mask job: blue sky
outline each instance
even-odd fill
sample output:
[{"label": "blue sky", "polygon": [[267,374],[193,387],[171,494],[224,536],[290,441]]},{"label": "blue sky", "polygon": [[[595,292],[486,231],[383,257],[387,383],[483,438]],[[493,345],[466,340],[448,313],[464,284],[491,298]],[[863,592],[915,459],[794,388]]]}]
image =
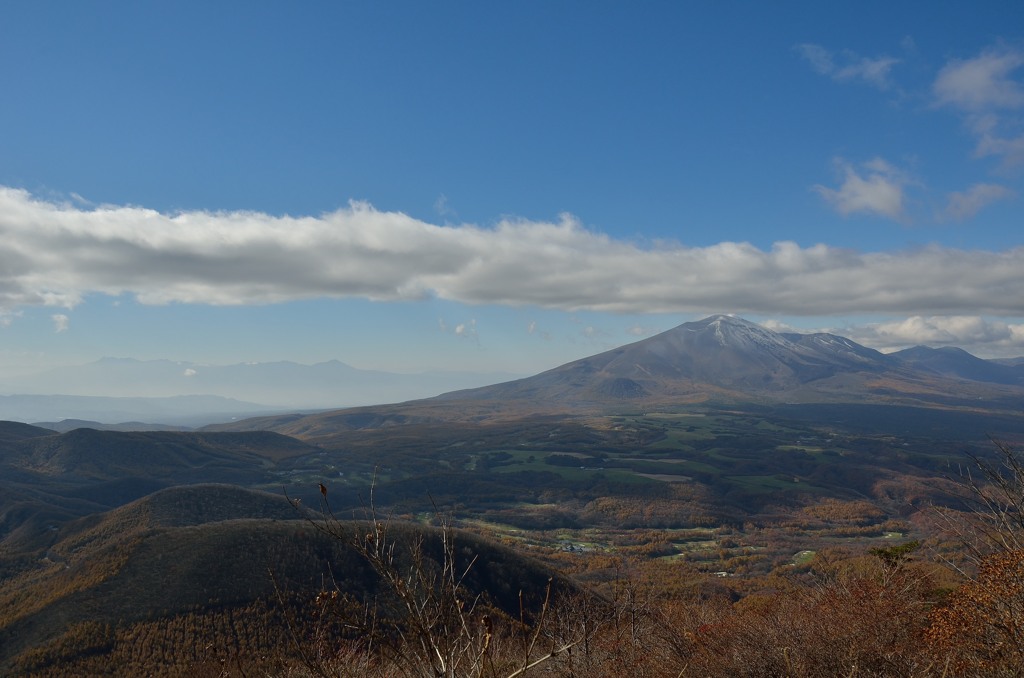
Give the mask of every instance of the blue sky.
[{"label": "blue sky", "polygon": [[0,11],[0,376],[112,356],[214,363],[341,360],[354,366],[401,371],[456,369],[532,373],[717,312],[734,312],[772,327],[831,330],[884,350],[921,343],[960,345],[981,356],[1024,356],[1024,6],[1014,3],[853,3],[522,2],[518,3],[14,2]]}]

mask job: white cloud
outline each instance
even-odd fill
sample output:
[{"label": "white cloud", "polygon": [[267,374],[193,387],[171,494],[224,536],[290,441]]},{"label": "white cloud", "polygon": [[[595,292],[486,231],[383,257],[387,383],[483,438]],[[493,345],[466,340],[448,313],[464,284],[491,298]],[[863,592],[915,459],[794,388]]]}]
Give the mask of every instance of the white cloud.
[{"label": "white cloud", "polygon": [[186,368],[183,372],[183,376],[186,377],[194,377],[197,373],[197,371],[193,368]]},{"label": "white cloud", "polygon": [[978,141],[974,152],[977,157],[995,156],[1001,158],[1005,167],[1024,163],[1024,135],[1020,130],[1019,120],[1005,116],[1006,112],[1024,108],[1024,87],[1019,77],[1014,77],[1024,64],[1024,52],[1001,45],[986,50],[976,57],[964,60],[951,60],[939,73],[933,85],[933,95],[937,105],[955,108],[964,114],[967,128]]},{"label": "white cloud", "polygon": [[51,319],[54,325],[54,331],[58,333],[66,332],[69,328],[69,317],[65,314],[52,314]]},{"label": "white cloud", "polygon": [[850,163],[842,159],[837,159],[836,164],[842,177],[842,184],[836,189],[816,185],[812,188],[817,192],[841,214],[867,213],[899,220],[905,216],[904,207],[904,189],[908,184],[912,183],[906,174],[880,158],[862,164],[860,172]]},{"label": "white cloud", "polygon": [[476,319],[471,319],[466,322],[456,324],[451,329],[443,319],[439,318],[438,325],[441,332],[447,334],[451,334],[459,338],[468,339],[478,342],[479,339],[476,327]]},{"label": "white cloud", "polygon": [[964,348],[976,355],[1024,355],[1024,324],[1013,324],[1002,321],[990,320],[977,316],[913,316],[908,318],[854,328],[839,332],[859,342],[888,351],[919,345],[927,345],[932,347],[953,346]]},{"label": "white cloud", "polygon": [[626,334],[637,337],[650,336],[662,331],[656,328],[641,326],[637,325],[626,329]]},{"label": "white cloud", "polygon": [[792,332],[801,333],[807,333],[813,331],[831,331],[829,330],[810,330],[797,328],[790,324],[774,319],[767,319],[760,322],[762,326],[776,332],[783,333],[788,333]]},{"label": "white cloud", "polygon": [[979,138],[976,154],[981,157],[988,156],[997,156],[1003,158],[1003,164],[1007,167],[1017,166],[1024,163],[1024,135],[1011,138],[1001,137],[997,135],[985,135]]},{"label": "white cloud", "polygon": [[804,59],[808,61],[812,68],[816,72],[823,75],[828,75],[834,72],[836,68],[831,52],[819,45],[807,43],[798,45],[795,48],[801,55]]},{"label": "white cloud", "polygon": [[546,341],[550,341],[553,337],[549,331],[538,329],[536,321],[531,321],[528,326],[527,329],[528,334],[537,336]]},{"label": "white cloud", "polygon": [[453,218],[457,217],[457,212],[450,207],[447,196],[441,193],[435,201],[434,206],[434,210],[437,215],[444,218]]},{"label": "white cloud", "polygon": [[875,59],[859,58],[855,62],[841,68],[832,76],[839,81],[858,79],[873,85],[881,89],[889,88],[889,73],[893,65],[900,63],[896,58],[880,57]]},{"label": "white cloud", "polygon": [[473,340],[474,342],[478,342],[479,338],[476,327],[476,319],[472,319],[467,323],[461,323],[456,326],[453,331],[453,334],[458,337]]},{"label": "white cloud", "polygon": [[979,357],[1011,357],[1024,356],[1024,325],[972,315],[921,316],[915,315],[881,322],[839,327],[822,326],[813,328],[795,326],[779,320],[770,319],[759,322],[763,326],[776,332],[804,334],[815,332],[825,332],[847,337],[861,344],[885,352],[889,352],[919,345],[935,347],[954,346],[965,350]]},{"label": "white cloud", "polygon": [[1024,88],[1010,76],[1024,63],[1024,53],[1004,47],[986,50],[973,59],[950,61],[939,73],[933,85],[933,92],[938,103],[942,105],[950,105],[964,110],[976,112],[1004,108],[1024,108]]},{"label": "white cloud", "polygon": [[[383,301],[437,298],[464,303],[635,313],[737,312],[807,316],[865,313],[950,315],[968,313],[1014,316],[1024,314],[1024,246],[1001,251],[963,250],[934,246],[899,252],[858,252],[820,244],[808,247],[781,241],[765,251],[747,243],[726,242],[699,248],[663,244],[649,249],[588,230],[567,214],[555,222],[504,220],[492,228],[431,225],[400,213],[380,212],[361,202],[319,217],[280,217],[252,212],[187,212],[169,215],[141,208],[109,206],[88,210],[36,200],[25,191],[0,188],[0,309],[9,312],[28,306],[74,306],[88,294],[129,295],[144,304],[178,303],[216,305],[268,304],[302,299],[355,297]],[[874,209],[893,211],[884,200],[861,198]],[[885,163],[873,162],[865,170],[885,178]],[[463,334],[476,328],[464,323]]]},{"label": "white cloud", "polygon": [[863,57],[849,50],[833,53],[818,44],[797,44],[796,49],[817,73],[828,76],[837,81],[861,81],[883,90],[891,86],[889,75],[893,66],[899,63],[899,59],[883,56],[873,58]]},{"label": "white cloud", "polygon": [[1003,158],[1003,164],[1008,167],[1021,164],[1024,160],[1024,134],[1012,136],[1015,132],[1010,131],[1010,125],[1004,120],[993,114],[971,115],[968,119],[968,127],[978,140],[975,150],[975,157],[997,156]]},{"label": "white cloud", "polygon": [[998,200],[1009,199],[1015,195],[1014,191],[1000,185],[980,183],[972,186],[964,192],[953,192],[949,196],[946,212],[947,216],[957,220],[961,220],[973,217],[983,208]]}]

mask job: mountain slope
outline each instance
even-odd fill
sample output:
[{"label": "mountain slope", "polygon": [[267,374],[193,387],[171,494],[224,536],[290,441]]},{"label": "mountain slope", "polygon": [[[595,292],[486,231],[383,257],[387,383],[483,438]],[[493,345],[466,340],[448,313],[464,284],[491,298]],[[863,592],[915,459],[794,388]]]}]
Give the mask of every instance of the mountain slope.
[{"label": "mountain slope", "polygon": [[[483,388],[445,394],[440,400],[530,400],[572,407],[614,407],[616,402],[630,399],[655,404],[695,400],[765,402],[810,402],[905,396],[911,398],[947,397],[949,390],[942,382],[944,375],[916,369],[912,365],[832,334],[810,334],[778,333],[737,317],[716,315],[697,322],[686,323],[659,335],[555,368],[534,377]],[[989,394],[996,398],[1007,394],[993,391]],[[965,397],[978,397],[978,392],[965,393]]]},{"label": "mountain slope", "polygon": [[942,376],[981,382],[1010,385],[1024,385],[1024,371],[1018,366],[980,359],[959,348],[953,347],[932,348],[924,346],[917,346],[890,354],[895,358],[917,369],[926,370]]},{"label": "mountain slope", "polygon": [[477,423],[540,414],[618,413],[709,405],[827,403],[894,404],[916,407],[976,408],[982,405],[993,411],[1019,413],[1024,403],[1024,388],[1009,381],[970,381],[955,373],[944,372],[865,347],[846,338],[826,333],[803,334],[779,333],[735,316],[717,315],[680,326],[646,339],[566,364],[531,377],[473,389],[450,392],[433,398],[398,404],[336,410],[304,416],[269,417],[219,425],[210,430],[253,430],[263,428],[306,439],[322,440],[337,432],[456,421]]},{"label": "mountain slope", "polygon": [[146,432],[115,432],[82,428],[60,434],[23,441],[9,450],[6,456],[7,461],[21,468],[50,476],[81,480],[103,480],[144,475],[175,478],[182,482],[202,480],[215,480],[219,473],[233,473],[242,468],[260,466],[263,459],[273,459],[311,452],[309,446],[294,439],[274,433],[206,433],[150,431]]},{"label": "mountain slope", "polygon": [[0,421],[0,445],[28,439],[53,435],[56,431],[46,428],[13,421]]},{"label": "mountain slope", "polygon": [[[166,489],[108,513],[90,517],[67,527],[37,568],[0,582],[0,674],[9,675],[58,669],[66,675],[91,675],[97,665],[110,675],[141,675],[175,666],[175,675],[187,675],[192,662],[223,661],[230,648],[247,647],[247,663],[267,654],[291,654],[290,625],[316,622],[311,610],[319,592],[337,587],[343,597],[375,604],[383,617],[389,608],[387,591],[367,563],[349,545],[350,536],[336,538],[317,530],[283,497],[217,485]],[[474,535],[456,532],[460,573],[477,557],[465,580],[468,596],[482,594],[509,614],[518,614],[519,590],[523,590],[528,611],[538,605],[551,572],[532,560]],[[396,523],[389,526],[390,541],[404,564],[411,549],[421,548],[427,567],[435,567],[441,555],[441,534],[435,529]],[[365,522],[335,523],[342,535],[364,534]]]},{"label": "mountain slope", "polygon": [[45,548],[56,538],[52,527],[86,514],[105,511],[170,485],[203,482],[227,482],[254,486],[271,479],[268,474],[280,459],[316,453],[318,449],[295,439],[271,432],[226,433],[162,432],[120,432],[77,429],[63,434],[17,423],[0,423],[0,549],[18,552]]}]

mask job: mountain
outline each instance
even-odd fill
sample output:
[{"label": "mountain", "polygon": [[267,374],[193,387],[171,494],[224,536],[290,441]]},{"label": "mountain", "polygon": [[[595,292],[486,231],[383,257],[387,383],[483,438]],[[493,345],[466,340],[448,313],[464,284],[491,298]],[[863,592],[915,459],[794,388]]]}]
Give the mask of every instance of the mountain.
[{"label": "mountain", "polygon": [[[779,333],[735,316],[717,315],[680,326],[647,339],[564,365],[533,377],[482,388],[446,394],[439,399],[464,401],[509,400],[556,404],[574,408],[614,408],[629,400],[656,405],[699,401],[734,402],[811,402],[901,400],[938,403],[949,402],[950,390],[944,379],[954,376],[920,368],[917,364],[864,347],[846,338],[830,334]],[[1021,396],[1023,391],[999,391],[1000,381],[990,386],[960,384],[956,390],[963,398]]]},{"label": "mountain", "polygon": [[126,422],[147,422],[164,428],[185,427],[191,428],[211,423],[255,416],[281,410],[263,405],[216,396],[133,397],[115,397],[72,395],[21,395],[0,396],[0,419],[27,422],[48,422],[68,419],[99,422],[105,424],[116,424]]},{"label": "mountain", "polygon": [[190,430],[191,427],[149,423],[133,421],[110,424],[90,420],[74,419],[64,419],[56,422],[32,422],[36,426],[63,433],[82,428],[87,428],[99,430],[133,432],[138,431],[181,431]]},{"label": "mountain", "polygon": [[51,542],[56,535],[51,528],[78,517],[107,510],[171,485],[212,482],[252,485],[273,483],[272,467],[281,460],[303,455],[314,455],[321,450],[298,440],[270,432],[226,433],[161,432],[120,432],[79,429],[62,433],[12,422],[0,422],[0,551],[38,548]]},{"label": "mountain", "polygon": [[953,347],[932,348],[924,346],[917,346],[890,354],[895,358],[918,369],[930,371],[943,376],[982,382],[1024,386],[1024,366],[1009,362],[1005,363],[980,359],[959,348]]},{"label": "mountain", "polygon": [[977,408],[982,402],[991,410],[1018,414],[1024,404],[1024,387],[1012,379],[1015,367],[995,364],[962,354],[959,369],[937,367],[909,355],[886,355],[840,336],[826,333],[780,333],[735,316],[719,315],[689,322],[655,336],[551,369],[535,376],[473,389],[450,392],[433,398],[394,405],[352,408],[302,416],[273,416],[213,426],[214,430],[268,429],[308,439],[334,432],[446,421],[478,422],[536,414],[617,413],[704,405],[855,404]]},{"label": "mountain", "polygon": [[[0,380],[0,393],[32,395],[104,396],[114,398],[165,398],[198,395],[212,395],[262,405],[248,408],[249,415],[261,409],[319,409],[403,401],[431,396],[447,391],[488,384],[518,376],[505,373],[437,372],[405,374],[359,369],[335,360],[307,365],[287,361],[222,365],[207,365],[166,360],[139,360],[109,357],[85,365],[62,367],[23,377]],[[127,411],[117,403],[97,401],[88,404],[96,407],[77,409],[70,413],[58,412],[59,407],[51,408],[53,412],[28,418],[11,416],[11,405],[0,404],[0,418],[37,421],[67,418],[93,419],[109,424],[136,419],[174,423],[179,421],[134,416],[140,411],[137,407]],[[207,410],[227,412],[224,407]]]},{"label": "mountain", "polygon": [[54,431],[45,427],[35,426],[13,421],[0,421],[0,445],[32,438],[54,435]]}]

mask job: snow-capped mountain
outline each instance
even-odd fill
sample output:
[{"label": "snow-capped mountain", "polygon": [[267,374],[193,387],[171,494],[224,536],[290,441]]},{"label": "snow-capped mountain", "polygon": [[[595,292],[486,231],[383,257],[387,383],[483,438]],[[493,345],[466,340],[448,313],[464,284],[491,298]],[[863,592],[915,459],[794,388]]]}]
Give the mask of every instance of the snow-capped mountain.
[{"label": "snow-capped mountain", "polygon": [[[445,400],[461,399],[546,402],[554,406],[599,406],[627,399],[660,403],[706,400],[737,400],[779,402],[912,400],[947,401],[951,398],[1004,400],[1018,398],[1024,405],[1024,390],[1014,389],[1010,381],[992,379],[970,380],[954,374],[943,374],[863,346],[845,337],[824,333],[805,334],[780,333],[735,316],[717,315],[698,321],[686,323],[656,336],[561,366],[535,376],[498,385],[442,395]],[[1012,367],[993,365],[993,370],[1011,372]]]}]

